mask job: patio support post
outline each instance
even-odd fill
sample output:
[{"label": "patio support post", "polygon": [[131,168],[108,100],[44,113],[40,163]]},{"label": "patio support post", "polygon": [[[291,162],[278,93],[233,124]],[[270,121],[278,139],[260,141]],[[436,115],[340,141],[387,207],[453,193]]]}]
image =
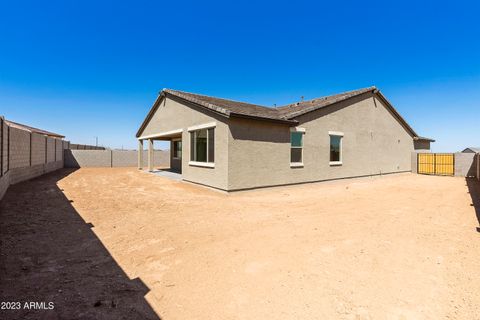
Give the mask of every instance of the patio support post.
[{"label": "patio support post", "polygon": [[143,140],[138,140],[138,168],[140,171],[143,167]]},{"label": "patio support post", "polygon": [[154,153],[153,146],[153,139],[148,139],[148,169],[149,171],[153,171],[153,151]]}]

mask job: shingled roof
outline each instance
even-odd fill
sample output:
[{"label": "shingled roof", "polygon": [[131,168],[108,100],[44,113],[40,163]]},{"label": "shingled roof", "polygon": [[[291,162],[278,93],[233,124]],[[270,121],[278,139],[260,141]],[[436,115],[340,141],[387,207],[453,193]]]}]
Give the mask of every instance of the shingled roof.
[{"label": "shingled roof", "polygon": [[228,116],[235,115],[241,115],[249,117],[255,117],[273,120],[286,121],[291,120],[301,115],[315,110],[353,97],[364,93],[376,90],[375,86],[338,94],[295,103],[275,108],[262,106],[253,104],[191,93],[176,90],[164,89],[163,92],[173,95],[212,110]]},{"label": "shingled roof", "polygon": [[376,93],[380,99],[384,102],[391,111],[413,136],[418,140],[431,140],[427,138],[419,137],[416,133],[400,115],[384,96],[380,92],[375,86],[365,88],[346,92],[329,96],[322,97],[306,101],[302,101],[274,108],[253,104],[220,98],[169,89],[162,90],[160,94],[142,125],[137,132],[137,137],[139,137],[148,122],[155,112],[159,103],[165,96],[170,95],[226,117],[242,117],[251,118],[259,120],[279,122],[293,126],[299,123],[296,118],[302,115],[360,95],[369,92]]},{"label": "shingled roof", "polygon": [[333,95],[317,98],[311,100],[299,102],[276,108],[281,117],[288,119],[292,119],[299,116],[312,111],[328,106],[332,104],[337,103],[362,94],[368,92],[372,92],[376,90],[376,87],[371,87],[355,90]]}]

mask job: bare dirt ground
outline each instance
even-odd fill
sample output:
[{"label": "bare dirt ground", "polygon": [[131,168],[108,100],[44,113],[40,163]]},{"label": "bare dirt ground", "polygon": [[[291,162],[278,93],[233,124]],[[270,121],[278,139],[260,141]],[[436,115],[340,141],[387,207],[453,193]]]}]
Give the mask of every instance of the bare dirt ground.
[{"label": "bare dirt ground", "polygon": [[480,319],[480,237],[476,212],[480,212],[478,183],[460,178],[424,176],[409,174],[266,189],[228,194],[130,169],[81,169],[76,171],[62,171],[11,187],[0,206],[1,249],[0,282],[2,301],[53,301],[56,307],[51,311],[19,310],[0,310],[0,318],[53,319],[57,318],[168,319]]}]

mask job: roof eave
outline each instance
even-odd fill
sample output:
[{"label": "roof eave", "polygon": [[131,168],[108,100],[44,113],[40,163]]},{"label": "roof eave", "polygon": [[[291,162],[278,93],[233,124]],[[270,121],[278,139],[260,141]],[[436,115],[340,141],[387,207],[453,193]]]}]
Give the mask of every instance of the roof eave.
[{"label": "roof eave", "polygon": [[414,139],[416,141],[422,141],[435,142],[436,140],[430,138],[415,136]]},{"label": "roof eave", "polygon": [[175,93],[168,89],[165,89],[163,92],[166,94],[170,95],[185,102],[193,104],[203,109],[210,111],[214,113],[228,118],[230,114],[230,112],[224,108],[221,107],[213,104],[207,103],[202,103],[197,100],[193,99],[190,99],[186,98],[182,95]]},{"label": "roof eave", "polygon": [[248,115],[238,113],[230,112],[225,109],[215,105],[210,104],[208,105],[197,102],[193,100],[184,98],[183,96],[175,93],[167,89],[163,89],[160,93],[150,110],[136,134],[136,138],[140,137],[143,131],[153,115],[154,115],[158,106],[161,102],[163,98],[167,97],[167,94],[172,96],[185,102],[193,104],[203,109],[224,117],[229,118],[233,117],[242,118],[246,118],[256,120],[286,124],[292,126],[297,125],[299,121],[287,119],[279,119]]}]

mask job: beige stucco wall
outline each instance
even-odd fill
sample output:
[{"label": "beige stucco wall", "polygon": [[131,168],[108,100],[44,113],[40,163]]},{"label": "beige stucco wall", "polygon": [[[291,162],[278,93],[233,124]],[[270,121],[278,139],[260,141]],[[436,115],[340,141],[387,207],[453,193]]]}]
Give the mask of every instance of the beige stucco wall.
[{"label": "beige stucco wall", "polygon": [[[265,186],[287,184],[380,174],[407,171],[411,171],[411,153],[414,149],[412,137],[393,116],[383,103],[370,93],[343,102],[299,117],[300,127],[305,128],[303,162],[304,168],[290,168],[290,130],[288,126],[243,119],[232,119],[229,128],[228,174],[228,189],[232,190]],[[329,131],[344,132],[343,145],[343,166],[329,166]]]},{"label": "beige stucco wall", "polygon": [[[228,141],[229,131],[226,122],[227,118],[212,113],[198,108],[198,107],[176,99],[167,97],[160,104],[157,110],[141,134],[141,136],[146,136],[175,130],[182,129],[182,177],[185,180],[206,185],[226,190],[228,186]],[[213,122],[216,122],[215,133],[215,168],[198,167],[189,165],[190,153],[190,137],[187,128],[193,126],[205,124]]]}]

